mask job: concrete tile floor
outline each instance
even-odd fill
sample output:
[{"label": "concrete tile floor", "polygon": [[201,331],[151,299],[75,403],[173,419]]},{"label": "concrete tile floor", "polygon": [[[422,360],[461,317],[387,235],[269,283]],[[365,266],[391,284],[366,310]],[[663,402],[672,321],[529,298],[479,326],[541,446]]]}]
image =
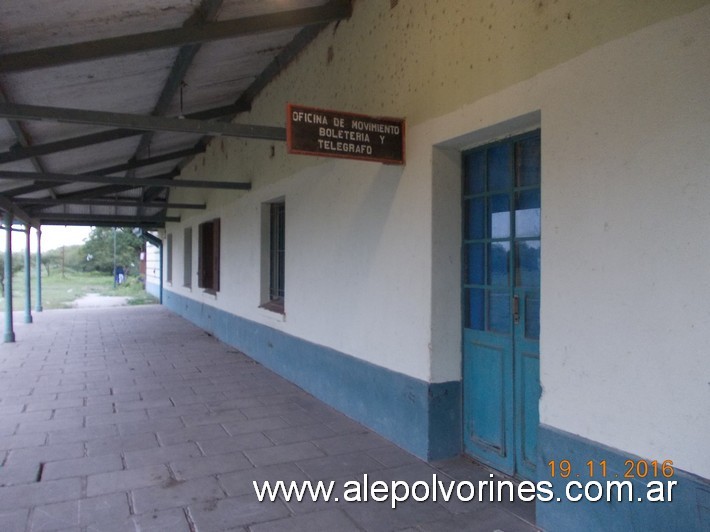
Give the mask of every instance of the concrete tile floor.
[{"label": "concrete tile floor", "polygon": [[251,481],[334,480],[341,496],[344,482],[368,475],[369,481],[430,481],[434,473],[441,481],[489,479],[489,471],[461,458],[427,464],[332,409],[239,352],[159,306],[142,307],[48,311],[34,314],[35,324],[15,322],[16,344],[0,344],[0,530],[5,531],[247,531],[305,530],[534,531],[534,504],[515,503],[406,501],[392,511],[389,502],[258,502]]}]

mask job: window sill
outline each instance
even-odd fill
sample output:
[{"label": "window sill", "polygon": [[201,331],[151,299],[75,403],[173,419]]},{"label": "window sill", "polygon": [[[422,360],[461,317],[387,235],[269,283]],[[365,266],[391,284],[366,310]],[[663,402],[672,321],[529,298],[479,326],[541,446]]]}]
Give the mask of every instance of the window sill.
[{"label": "window sill", "polygon": [[285,307],[283,298],[276,300],[271,300],[267,302],[260,305],[260,308],[276,313],[283,315],[285,315]]}]

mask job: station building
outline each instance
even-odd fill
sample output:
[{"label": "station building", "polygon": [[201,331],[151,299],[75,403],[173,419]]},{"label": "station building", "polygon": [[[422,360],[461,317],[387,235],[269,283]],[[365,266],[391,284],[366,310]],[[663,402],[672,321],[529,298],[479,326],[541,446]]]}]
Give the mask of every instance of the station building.
[{"label": "station building", "polygon": [[[537,503],[537,525],[550,530],[572,530],[580,521],[607,530],[704,529],[710,521],[710,182],[710,6],[707,1],[490,1],[358,0],[349,19],[329,25],[255,100],[251,110],[236,117],[239,123],[284,126],[288,104],[403,120],[404,164],[391,164],[348,158],[292,154],[283,142],[216,138],[177,178],[251,181],[251,191],[172,190],[170,201],[204,201],[206,211],[179,211],[180,223],[168,223],[163,233],[162,304],[417,456],[430,460],[464,454],[508,475],[561,485],[573,479],[586,481],[629,480],[641,491],[649,481],[676,481],[671,503]],[[159,282],[149,259],[149,289]],[[570,477],[561,478],[560,463],[569,460]]]}]

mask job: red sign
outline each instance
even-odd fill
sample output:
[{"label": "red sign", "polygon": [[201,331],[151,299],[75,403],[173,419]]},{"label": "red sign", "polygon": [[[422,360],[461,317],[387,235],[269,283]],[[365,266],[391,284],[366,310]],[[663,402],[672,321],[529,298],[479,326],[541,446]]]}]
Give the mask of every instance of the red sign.
[{"label": "red sign", "polygon": [[287,103],[287,148],[289,153],[362,160],[392,164],[404,164],[405,156],[405,121],[400,119],[377,117],[300,106]]}]

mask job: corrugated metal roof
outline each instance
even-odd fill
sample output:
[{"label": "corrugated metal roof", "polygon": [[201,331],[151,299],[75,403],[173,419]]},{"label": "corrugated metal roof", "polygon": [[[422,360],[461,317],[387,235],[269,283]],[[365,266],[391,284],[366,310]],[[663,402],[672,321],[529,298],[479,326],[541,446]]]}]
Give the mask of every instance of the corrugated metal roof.
[{"label": "corrugated metal roof", "polygon": [[[247,108],[262,86],[331,21],[350,16],[349,0],[152,0],[4,0],[0,5],[0,208],[13,211],[17,218],[41,223],[110,224],[110,216],[136,216],[136,225],[161,226],[167,210],[158,206],[142,207],[140,201],[167,201],[168,188],[153,189],[149,195],[139,183],[117,184],[74,182],[70,178],[79,174],[123,176],[127,179],[176,176],[182,157],[113,172],[111,167],[204,146],[206,139],[201,134],[155,131],[118,131],[90,120],[77,123],[40,119],[48,106],[64,121],[69,110],[99,111],[124,115],[174,117],[208,111],[211,119],[229,119]],[[119,206],[107,204],[109,198],[122,199]],[[126,199],[134,199],[136,206],[126,205]],[[23,106],[33,106],[31,117]]]}]

